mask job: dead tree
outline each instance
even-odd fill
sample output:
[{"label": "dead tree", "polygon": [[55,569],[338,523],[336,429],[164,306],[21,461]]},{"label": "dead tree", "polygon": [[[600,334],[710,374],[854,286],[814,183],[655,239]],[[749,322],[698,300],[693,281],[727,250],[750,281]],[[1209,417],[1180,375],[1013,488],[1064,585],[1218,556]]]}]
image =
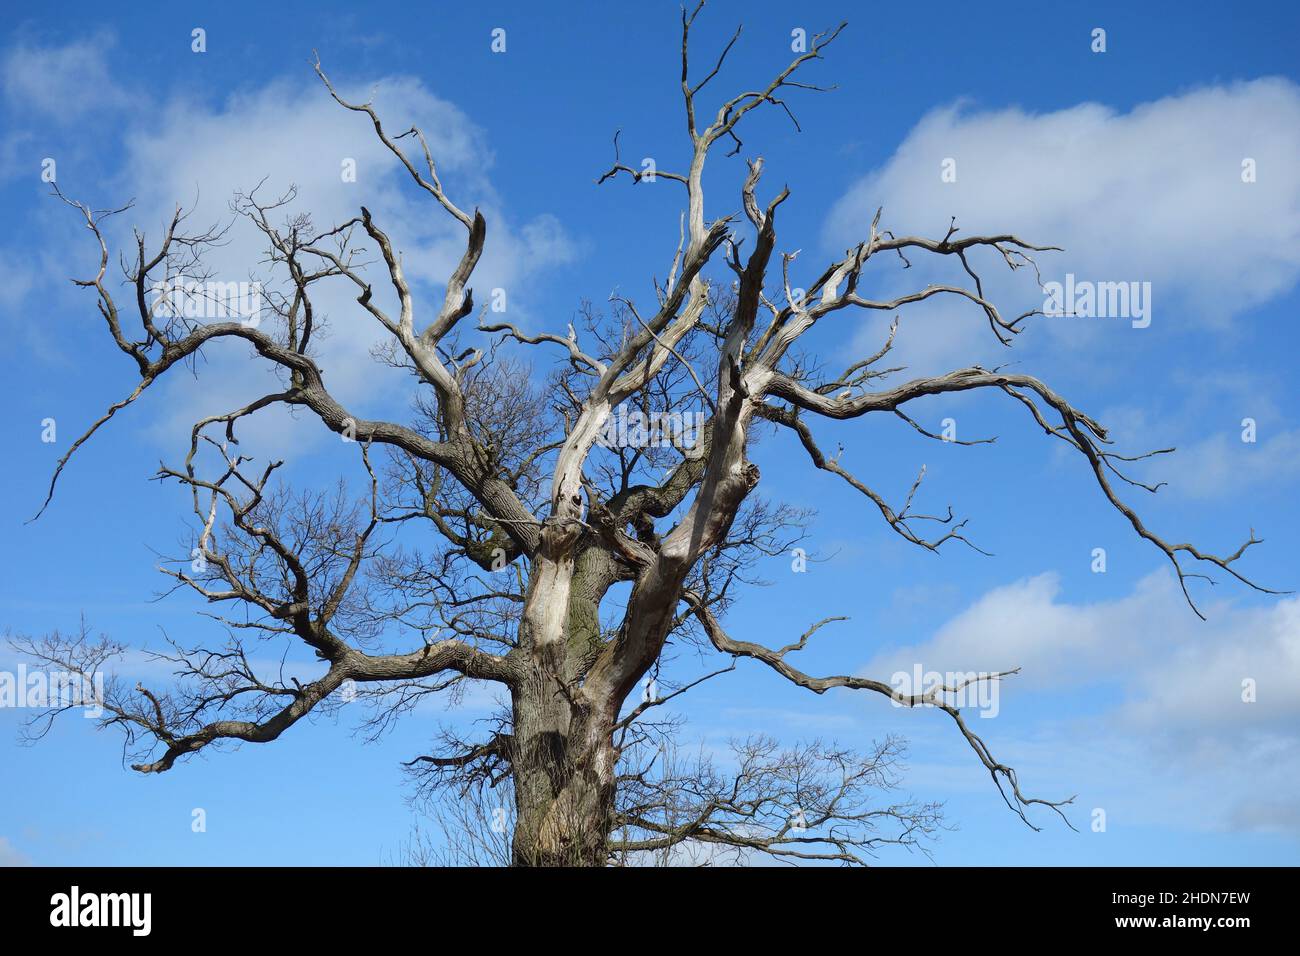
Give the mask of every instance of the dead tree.
[{"label": "dead tree", "polygon": [[[794,350],[813,326],[854,310],[896,312],[939,296],[959,297],[1005,346],[1035,312],[1008,318],[986,297],[977,267],[981,256],[1036,274],[1033,255],[1047,250],[1010,234],[923,238],[881,230],[879,212],[862,240],[795,292],[795,253],[778,250],[778,217],[790,191],[760,198],[761,158],[748,162],[736,196],[738,213],[714,216],[706,206],[702,173],[715,149],[738,155],[742,123],[760,106],[791,112],[787,96],[820,88],[795,77],[841,35],[843,25],[820,35],[769,82],[704,109],[700,96],[717,76],[740,31],[698,80],[688,66],[688,41],[699,7],[682,17],[681,88],[687,137],[685,166],[655,173],[685,195],[680,241],[651,303],[615,296],[603,312],[587,304],[565,334],[526,330],[476,314],[471,281],[488,233],[485,218],[453,201],[418,128],[393,135],[370,104],[346,101],[316,63],[324,88],[342,108],[359,114],[407,171],[414,190],[464,227],[465,249],[438,302],[414,295],[390,237],[368,211],[323,229],[286,210],[294,196],[237,195],[232,208],[263,235],[280,286],[271,323],[202,322],[150,307],[148,292],[159,277],[195,273],[216,233],[189,234],[179,209],[155,252],[139,234],[124,271],[129,303],[110,288],[103,212],[68,199],[99,244],[98,272],[86,281],[116,347],[133,362],[139,383],[77,440],[55,469],[49,495],[73,453],[119,410],[212,343],[235,338],[280,372],[282,389],[196,422],[185,461],[158,474],[192,491],[197,547],[164,571],[222,612],[230,643],[217,649],[176,645],[177,688],[108,685],[104,723],[123,729],[140,773],[160,773],[214,743],[271,743],[308,715],[336,706],[347,692],[370,701],[376,733],[428,695],[454,693],[468,681],[491,682],[508,692],[509,704],[482,736],[411,761],[421,784],[508,791],[509,857],[517,864],[605,864],[647,855],[717,851],[859,862],[879,843],[913,843],[939,823],[935,806],[874,806],[900,751],[892,740],[861,756],[822,743],[784,751],[763,737],[738,742],[735,773],[667,756],[655,708],[746,659],[815,694],[842,687],[946,711],[1015,813],[1070,802],[1030,797],[940,690],[905,696],[880,679],[806,673],[792,661],[826,620],[777,648],[728,633],[723,616],[763,555],[782,553],[799,538],[805,514],[758,497],[760,473],[749,454],[761,429],[792,434],[813,468],[849,483],[901,538],[928,550],[967,540],[964,520],[913,510],[920,481],[895,505],[822,450],[814,423],[891,415],[926,434],[907,407],[923,397],[986,389],[1022,405],[1035,426],[1081,455],[1106,500],[1173,565],[1185,593],[1196,561],[1258,588],[1235,569],[1254,537],[1225,557],[1166,540],[1149,529],[1115,489],[1134,482],[1119,469],[1136,458],[1111,451],[1105,427],[1032,375],[974,366],[907,380],[882,364],[894,341],[832,373]],[[387,361],[416,378],[409,421],[366,420],[333,396],[315,356],[313,294],[321,282],[351,284],[361,316],[387,333]],[[278,460],[256,466],[238,453],[238,422],[273,405],[293,407],[347,438],[366,492],[290,491],[275,481]],[[653,410],[707,408],[698,442],[631,447],[604,439],[619,409]],[[909,256],[956,257],[971,284],[931,285],[892,299],[873,298],[860,279],[874,257],[906,266]],[[257,672],[246,643],[288,638],[312,650],[323,672],[307,683]],[[722,664],[658,697],[634,693],[670,650],[694,644],[720,656]],[[37,658],[75,670],[100,666],[116,644],[53,635],[24,643]],[[532,383],[524,347],[554,351],[559,359],[544,385]],[[599,182],[644,176],[616,156]]]}]

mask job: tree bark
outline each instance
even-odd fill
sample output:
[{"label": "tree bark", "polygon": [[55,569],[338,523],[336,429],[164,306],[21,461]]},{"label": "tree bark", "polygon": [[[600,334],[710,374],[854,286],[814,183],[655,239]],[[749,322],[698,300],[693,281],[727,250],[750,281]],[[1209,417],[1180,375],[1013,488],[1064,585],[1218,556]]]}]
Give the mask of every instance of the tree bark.
[{"label": "tree bark", "polygon": [[578,574],[580,525],[572,519],[549,520],[542,529],[538,556],[533,568],[522,618],[529,648],[528,671],[512,690],[513,738],[511,757],[517,812],[512,852],[516,866],[604,866],[615,793],[613,730],[620,703],[603,698],[594,705],[582,695],[581,679],[592,650],[599,645],[598,597],[590,593],[597,575],[589,568]]},{"label": "tree bark", "polygon": [[513,863],[519,866],[603,866],[607,861],[607,840],[613,815],[615,790],[613,770],[616,760],[612,739],[613,715],[607,712],[596,714],[574,708],[559,681],[539,673],[522,682],[513,695],[514,741],[511,757],[517,812],[513,843]]}]

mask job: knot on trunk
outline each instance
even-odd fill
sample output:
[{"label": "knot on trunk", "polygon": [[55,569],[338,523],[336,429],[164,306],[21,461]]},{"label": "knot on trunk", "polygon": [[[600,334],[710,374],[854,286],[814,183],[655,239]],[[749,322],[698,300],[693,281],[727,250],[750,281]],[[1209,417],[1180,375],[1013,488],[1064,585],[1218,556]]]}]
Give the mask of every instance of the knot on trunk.
[{"label": "knot on trunk", "polygon": [[539,536],[539,551],[543,556],[552,560],[558,560],[571,554],[583,531],[583,523],[576,518],[552,516],[544,521]]}]

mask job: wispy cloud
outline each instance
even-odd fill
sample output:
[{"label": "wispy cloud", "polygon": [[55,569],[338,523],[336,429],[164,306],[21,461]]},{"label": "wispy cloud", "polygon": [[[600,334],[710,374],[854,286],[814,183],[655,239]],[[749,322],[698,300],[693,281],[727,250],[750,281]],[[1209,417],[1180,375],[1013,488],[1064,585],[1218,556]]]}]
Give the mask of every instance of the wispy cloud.
[{"label": "wispy cloud", "polygon": [[130,94],[119,82],[109,63],[108,54],[115,42],[111,33],[101,31],[92,36],[60,45],[40,45],[29,42],[19,42],[0,57],[0,80],[8,106],[18,115],[25,115],[65,125],[97,112],[117,110],[131,104]]},{"label": "wispy cloud", "polygon": [[1238,435],[1216,434],[1178,450],[1178,493],[1201,499],[1234,495],[1262,487],[1282,487],[1295,482],[1300,476],[1300,430],[1288,429],[1258,436],[1255,442],[1243,442]]}]

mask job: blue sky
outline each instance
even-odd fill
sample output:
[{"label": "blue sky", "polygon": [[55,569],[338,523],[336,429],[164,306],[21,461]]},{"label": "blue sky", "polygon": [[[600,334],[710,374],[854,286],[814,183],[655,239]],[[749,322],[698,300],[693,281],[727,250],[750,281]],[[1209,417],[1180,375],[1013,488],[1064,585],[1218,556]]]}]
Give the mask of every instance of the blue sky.
[{"label": "blue sky", "polygon": [[[54,157],[62,190],[99,208],[137,200],[129,218],[152,235],[177,201],[219,218],[233,188],[294,182],[319,222],[351,216],[364,203],[401,239],[422,290],[446,273],[449,232],[413,197],[360,118],[334,107],[309,69],[313,49],[344,91],[377,90],[376,105],[397,129],[415,121],[429,134],[448,191],[484,208],[492,230],[478,283],[508,288],[513,321],[560,333],[581,301],[648,292],[676,247],[678,206],[670,184],[593,183],[612,161],[611,134],[621,127],[624,157],[676,168],[687,154],[677,81],[679,22],[674,4],[369,5],[221,3],[150,9],[70,3],[55,23],[13,10],[0,37],[0,192],[9,225],[0,241],[6,467],[0,475],[0,626],[26,633],[90,626],[139,647],[212,635],[185,595],[155,603],[157,554],[184,538],[184,499],[150,480],[159,460],[179,461],[190,421],[256,395],[260,381],[241,350],[214,351],[195,377],[173,376],[113,423],[73,463],[49,512],[28,525],[66,443],[132,385],[132,368],[108,341],[90,298],[65,280],[94,272],[94,241],[40,179],[42,159]],[[1300,532],[1300,401],[1294,388],[1300,262],[1300,10],[1289,4],[888,5],[712,3],[696,22],[697,64],[708,62],[742,18],[746,30],[710,92],[719,97],[763,82],[790,59],[791,30],[850,25],[807,78],[839,89],[791,97],[802,133],[777,111],[755,114],[740,157],[710,161],[709,216],[736,211],[745,156],[766,158],[766,187],[791,186],[778,238],[810,279],[865,233],[877,206],[894,232],[941,236],[953,214],[966,233],[1008,231],[1067,251],[1041,261],[1045,278],[1152,282],[1152,324],[1141,329],[1122,319],[1042,318],[1007,352],[973,309],[931,302],[904,313],[897,352],[915,374],[1014,360],[1110,426],[1125,450],[1180,449],[1134,470],[1168,488],[1126,493],[1158,534],[1231,553],[1252,527],[1266,541],[1242,561],[1254,580],[1282,589],[1300,585],[1292,543]],[[812,674],[1024,668],[1002,687],[997,717],[971,720],[1032,796],[1077,796],[1070,830],[1045,813],[1035,834],[1008,811],[946,717],[847,692],[810,696],[754,664],[690,694],[684,739],[715,747],[759,728],[791,741],[815,736],[857,745],[896,731],[912,741],[904,789],[920,800],[946,800],[950,831],[932,849],[939,864],[1294,864],[1300,860],[1300,604],[1229,583],[1191,582],[1207,622],[1185,606],[1163,558],[1106,505],[1079,457],[1034,429],[1022,410],[985,395],[929,399],[911,413],[934,431],[953,418],[960,439],[999,435],[994,446],[932,443],[898,422],[820,423],[822,445],[844,444],[843,462],[898,501],[924,463],[923,503],[969,517],[971,537],[994,557],[952,547],[938,557],[905,544],[833,476],[814,472],[783,438],[758,448],[763,494],[821,510],[807,546],[824,558],[799,575],[780,557],[727,620],[732,635],[779,646],[828,614],[852,619],[818,634],[800,664]],[[347,714],[296,727],[276,744],[208,754],[148,779],[122,767],[118,739],[74,715],[35,748],[14,745],[22,711],[0,708],[0,864],[379,864],[396,856],[414,821],[398,762],[426,749],[440,724],[481,717],[488,696],[472,695],[458,709],[422,708],[375,745],[358,740]],[[370,414],[403,408],[406,381],[366,358],[376,331],[340,296],[325,357],[332,387]],[[291,475],[306,482],[354,469],[316,424],[268,419],[249,430],[252,444],[291,458]],[[879,347],[883,321],[845,314],[809,342],[833,365]],[[959,276],[919,260],[911,271],[879,264],[869,278],[882,297]],[[1013,315],[1042,301],[1031,277],[986,265],[991,295]],[[238,276],[256,246],[236,235],[217,263]],[[358,183],[340,183],[339,156],[358,159]],[[711,664],[683,655],[673,676],[686,678]],[[60,441],[41,442],[41,420],[53,417]],[[206,29],[207,53],[191,52],[193,28]],[[941,162],[956,159],[957,182],[940,182]],[[206,810],[207,832],[191,832],[192,809]],[[506,53],[489,50],[496,27],[506,29]],[[1107,572],[1091,571],[1094,548],[1106,549]],[[1258,700],[1241,702],[1242,680],[1257,682]],[[1242,419],[1256,420],[1257,441],[1242,442]],[[1106,52],[1091,52],[1095,27],[1106,29]],[[1094,808],[1106,810],[1106,831],[1092,831]],[[1242,160],[1254,159],[1255,182],[1242,182]],[[0,671],[17,663],[0,647]]]}]

